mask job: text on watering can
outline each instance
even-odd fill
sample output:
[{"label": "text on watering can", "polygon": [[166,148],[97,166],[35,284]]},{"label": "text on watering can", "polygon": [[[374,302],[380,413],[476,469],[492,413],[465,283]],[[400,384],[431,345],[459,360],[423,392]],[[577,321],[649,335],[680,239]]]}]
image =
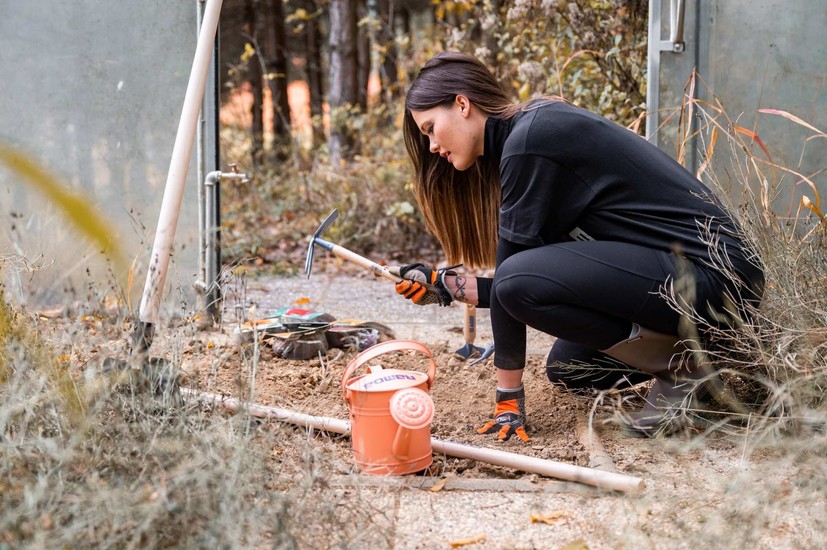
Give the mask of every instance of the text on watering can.
[{"label": "text on watering can", "polygon": [[395,380],[407,380],[416,381],[416,377],[412,375],[408,374],[395,374],[393,375],[383,376],[369,382],[365,383],[363,389],[366,390],[374,385],[375,385]]}]

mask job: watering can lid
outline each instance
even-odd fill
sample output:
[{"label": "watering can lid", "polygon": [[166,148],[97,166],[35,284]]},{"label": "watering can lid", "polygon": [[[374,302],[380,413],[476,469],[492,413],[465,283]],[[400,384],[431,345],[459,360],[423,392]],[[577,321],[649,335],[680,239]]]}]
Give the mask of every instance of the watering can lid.
[{"label": "watering can lid", "polygon": [[428,381],[428,374],[422,372],[393,369],[381,369],[353,379],[347,383],[347,388],[354,391],[375,392],[392,391],[417,386]]}]

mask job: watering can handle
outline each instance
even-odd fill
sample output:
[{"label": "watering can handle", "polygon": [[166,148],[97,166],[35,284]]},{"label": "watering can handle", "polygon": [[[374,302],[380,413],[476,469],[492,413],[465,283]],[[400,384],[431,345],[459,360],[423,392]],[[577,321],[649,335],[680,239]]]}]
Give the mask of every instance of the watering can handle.
[{"label": "watering can handle", "polygon": [[390,340],[375,345],[362,352],[353,359],[347,366],[342,376],[341,385],[344,399],[348,402],[347,389],[346,384],[357,368],[371,360],[383,354],[393,351],[398,351],[413,350],[421,352],[427,356],[429,360],[429,364],[427,372],[428,377],[427,384],[428,389],[432,387],[436,372],[436,365],[429,349],[423,343],[413,340],[401,340]]}]

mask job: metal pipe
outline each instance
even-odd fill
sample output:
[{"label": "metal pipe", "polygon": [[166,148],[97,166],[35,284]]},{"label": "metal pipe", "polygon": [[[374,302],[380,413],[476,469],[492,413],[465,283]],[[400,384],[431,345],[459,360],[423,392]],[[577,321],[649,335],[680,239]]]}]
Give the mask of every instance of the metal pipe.
[{"label": "metal pipe", "polygon": [[685,6],[684,0],[670,0],[669,31],[669,39],[664,41],[661,30],[662,22],[662,5],[665,0],[651,0],[649,4],[647,67],[647,98],[646,139],[657,146],[659,139],[657,132],[660,122],[660,88],[661,52],[682,53],[685,48],[684,34]]},{"label": "metal pipe", "polygon": [[219,183],[222,175],[220,171],[214,171],[209,173],[205,179],[204,184],[205,208],[204,244],[203,253],[205,267],[204,272],[204,296],[206,313],[215,321],[219,320],[218,305],[220,301],[220,286],[218,282],[218,272],[217,239],[218,223],[215,206],[216,187]]},{"label": "metal pipe", "polygon": [[[492,449],[479,447],[431,438],[431,445],[435,452],[462,458],[466,458],[536,474],[585,484],[606,489],[632,493],[641,493],[645,488],[645,482],[640,478],[618,473],[598,470]],[[237,399],[192,389],[182,388],[182,393],[185,398],[191,398],[201,403],[218,405],[230,411],[246,410],[253,416],[261,418],[269,418],[284,422],[335,433],[349,435],[351,431],[349,421],[334,418],[304,414],[284,409],[243,402]]]},{"label": "metal pipe", "polygon": [[685,46],[684,33],[685,7],[685,0],[672,0],[670,14],[670,36],[669,40],[672,44],[672,52],[682,52]]},{"label": "metal pipe", "polygon": [[217,200],[221,180],[228,180],[243,182],[249,181],[248,175],[236,172],[223,172],[219,170],[210,172],[204,180],[204,215],[205,219],[203,245],[200,254],[203,258],[205,268],[203,281],[199,281],[205,295],[205,309],[214,321],[219,320],[220,305],[222,296],[219,278],[219,267],[220,261],[219,244],[220,224]]}]

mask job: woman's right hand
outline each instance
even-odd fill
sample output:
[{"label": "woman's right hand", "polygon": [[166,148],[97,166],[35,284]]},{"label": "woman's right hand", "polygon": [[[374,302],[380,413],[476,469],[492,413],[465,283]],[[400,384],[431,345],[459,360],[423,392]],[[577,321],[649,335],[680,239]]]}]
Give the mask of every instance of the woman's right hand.
[{"label": "woman's right hand", "polygon": [[450,293],[441,282],[440,272],[420,263],[416,263],[400,267],[392,267],[388,270],[403,279],[395,285],[397,293],[412,301],[415,305],[427,305],[437,303],[442,306],[447,306],[451,304],[453,299]]}]

